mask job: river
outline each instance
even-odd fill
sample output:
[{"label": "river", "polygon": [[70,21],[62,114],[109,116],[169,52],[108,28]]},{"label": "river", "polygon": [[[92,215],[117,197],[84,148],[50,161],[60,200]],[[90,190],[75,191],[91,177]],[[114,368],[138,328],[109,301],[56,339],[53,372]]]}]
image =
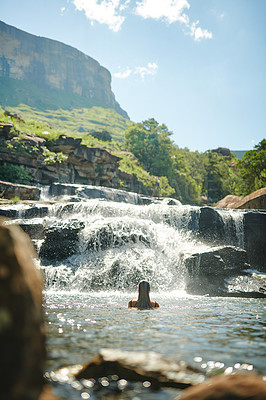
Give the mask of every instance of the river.
[{"label": "river", "polygon": [[[204,370],[209,372],[214,369],[220,369],[227,370],[243,368],[248,370],[266,374],[266,366],[265,359],[266,353],[265,330],[266,304],[264,299],[242,299],[201,296],[190,296],[178,291],[165,293],[151,292],[151,297],[160,303],[160,308],[155,310],[139,310],[127,308],[127,302],[137,293],[127,292],[120,293],[112,291],[85,293],[72,293],[47,291],[45,295],[45,308],[48,331],[48,355],[47,370],[54,370],[64,365],[77,364],[88,362],[96,355],[101,348],[117,348],[130,351],[156,351],[174,360],[183,360]],[[172,399],[177,394],[168,390],[157,393],[158,399]],[[74,398],[65,387],[64,398]],[[149,398],[148,394],[143,394],[137,398]],[[135,398],[131,396],[121,398]]]}]

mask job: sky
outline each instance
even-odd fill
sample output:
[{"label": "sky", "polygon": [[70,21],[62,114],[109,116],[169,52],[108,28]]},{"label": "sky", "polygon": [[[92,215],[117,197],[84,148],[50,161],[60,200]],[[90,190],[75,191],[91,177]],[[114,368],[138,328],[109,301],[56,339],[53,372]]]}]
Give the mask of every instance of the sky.
[{"label": "sky", "polygon": [[154,117],[160,124],[164,123],[173,134],[171,138],[179,147],[201,152],[219,147],[226,147],[232,150],[250,150],[265,137],[266,127],[266,0],[7,0],[0,0],[0,20],[30,33],[59,41],[72,46],[95,59],[110,71],[112,76],[112,89],[118,102],[133,122],[140,122]]}]

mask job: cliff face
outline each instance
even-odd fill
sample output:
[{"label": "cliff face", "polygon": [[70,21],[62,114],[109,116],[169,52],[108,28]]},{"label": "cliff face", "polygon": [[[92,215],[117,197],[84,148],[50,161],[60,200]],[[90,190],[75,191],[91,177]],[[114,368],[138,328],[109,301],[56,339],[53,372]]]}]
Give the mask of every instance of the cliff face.
[{"label": "cliff face", "polygon": [[22,81],[29,82],[41,88],[49,88],[74,93],[90,100],[92,105],[100,105],[114,109],[120,114],[127,118],[127,114],[119,105],[116,101],[111,89],[111,75],[109,71],[103,67],[95,60],[72,47],[53,40],[32,35],[16,28],[8,25],[0,21],[0,77],[5,78],[17,79]]}]

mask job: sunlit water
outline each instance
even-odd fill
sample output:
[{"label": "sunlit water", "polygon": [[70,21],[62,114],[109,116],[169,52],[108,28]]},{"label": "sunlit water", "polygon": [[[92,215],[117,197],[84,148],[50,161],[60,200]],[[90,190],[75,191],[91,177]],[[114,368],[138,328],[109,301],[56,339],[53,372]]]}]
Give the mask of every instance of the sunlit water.
[{"label": "sunlit water", "polygon": [[166,294],[160,293],[152,293],[152,298],[160,303],[160,308],[155,310],[145,310],[127,309],[127,302],[134,297],[134,293],[105,292],[99,293],[60,293],[46,292],[45,297],[46,320],[48,331],[48,357],[47,370],[53,370],[64,365],[88,362],[96,355],[101,348],[117,348],[130,351],[156,351],[174,360],[184,360],[188,363],[205,369],[211,366],[210,361],[223,363],[225,368],[244,363],[251,364],[257,372],[266,374],[266,351],[265,330],[266,304],[264,299],[249,299],[219,298],[188,296],[179,292]]}]

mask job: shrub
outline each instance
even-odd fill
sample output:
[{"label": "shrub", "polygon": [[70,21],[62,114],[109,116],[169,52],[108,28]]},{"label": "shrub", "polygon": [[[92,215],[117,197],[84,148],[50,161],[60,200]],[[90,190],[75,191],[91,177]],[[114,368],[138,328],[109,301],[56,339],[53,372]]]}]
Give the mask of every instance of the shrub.
[{"label": "shrub", "polygon": [[29,184],[31,181],[31,177],[27,170],[24,168],[18,165],[2,165],[0,168],[0,179],[6,181],[13,182],[11,183],[16,183]]}]

